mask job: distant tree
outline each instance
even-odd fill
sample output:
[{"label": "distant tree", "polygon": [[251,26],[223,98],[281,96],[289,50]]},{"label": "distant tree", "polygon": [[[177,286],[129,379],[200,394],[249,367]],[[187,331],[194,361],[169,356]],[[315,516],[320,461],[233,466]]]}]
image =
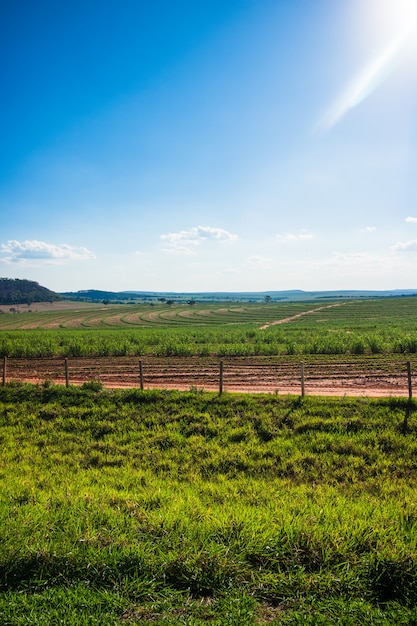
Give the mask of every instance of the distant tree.
[{"label": "distant tree", "polygon": [[191,299],[187,301],[187,304],[191,306],[195,305],[196,303],[197,302],[193,299]]},{"label": "distant tree", "polygon": [[270,303],[272,299],[270,295],[266,295],[264,298],[265,303],[268,304]]},{"label": "distant tree", "polygon": [[173,304],[174,304],[175,301],[171,299],[170,300],[166,300],[166,304],[170,306]]}]

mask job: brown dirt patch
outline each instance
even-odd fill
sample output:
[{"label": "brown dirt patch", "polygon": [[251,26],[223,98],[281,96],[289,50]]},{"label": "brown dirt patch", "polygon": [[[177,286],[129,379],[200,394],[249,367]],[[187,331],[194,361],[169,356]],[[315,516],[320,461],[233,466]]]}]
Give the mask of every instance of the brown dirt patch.
[{"label": "brown dirt patch", "polygon": [[[408,397],[408,383],[406,362],[400,357],[349,358],[334,360],[314,356],[304,363],[306,395],[385,397],[389,396]],[[301,395],[301,370],[299,360],[289,357],[250,357],[223,359],[223,390],[233,392]],[[220,376],[219,358],[211,357],[162,358],[146,356],[141,358],[144,389],[165,389],[218,391]],[[139,388],[139,357],[98,357],[94,358],[68,358],[69,383],[77,385],[87,381],[95,380],[110,388]],[[20,359],[11,357],[7,362],[7,381],[41,383],[48,379],[57,384],[65,384],[65,363],[63,358]]]}]

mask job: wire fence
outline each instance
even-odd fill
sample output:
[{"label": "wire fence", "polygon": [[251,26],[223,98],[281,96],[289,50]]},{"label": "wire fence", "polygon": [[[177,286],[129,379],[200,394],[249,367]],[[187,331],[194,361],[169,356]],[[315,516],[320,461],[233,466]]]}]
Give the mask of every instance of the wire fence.
[{"label": "wire fence", "polygon": [[4,357],[2,361],[2,385],[12,382],[48,383],[67,385],[80,385],[86,382],[96,381],[109,388],[167,389],[216,391],[221,395],[224,391],[308,395],[330,395],[405,396],[412,398],[413,364],[403,359],[382,357],[333,359],[318,356],[301,362],[295,358],[263,357],[233,358],[219,360],[213,357],[147,357],[139,360],[133,357],[61,358],[38,358],[24,359]]}]

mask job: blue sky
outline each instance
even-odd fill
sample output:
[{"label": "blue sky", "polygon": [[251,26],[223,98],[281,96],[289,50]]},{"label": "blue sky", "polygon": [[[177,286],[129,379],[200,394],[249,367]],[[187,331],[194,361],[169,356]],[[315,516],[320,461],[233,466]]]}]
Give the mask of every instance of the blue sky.
[{"label": "blue sky", "polygon": [[417,288],[417,6],[414,0],[130,0],[95,0],[64,2],[18,0],[0,5],[1,98],[0,103],[0,276],[31,279],[57,291],[85,289],[179,291],[230,291]]}]

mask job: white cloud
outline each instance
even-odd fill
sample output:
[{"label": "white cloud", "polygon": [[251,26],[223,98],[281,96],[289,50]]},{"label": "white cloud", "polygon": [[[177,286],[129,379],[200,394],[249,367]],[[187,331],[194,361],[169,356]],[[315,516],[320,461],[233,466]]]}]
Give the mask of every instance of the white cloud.
[{"label": "white cloud", "polygon": [[187,255],[191,255],[195,253],[195,251],[190,248],[188,248],[185,246],[181,246],[173,244],[168,245],[170,246],[164,247],[161,249],[165,252],[179,254]]},{"label": "white cloud", "polygon": [[0,260],[7,264],[19,263],[27,265],[43,263],[52,264],[63,264],[70,261],[87,260],[94,259],[95,255],[85,247],[74,247],[67,244],[61,244],[57,245],[35,240],[20,242],[16,240],[10,240],[5,244],[1,244],[0,249]]},{"label": "white cloud", "polygon": [[405,221],[411,223],[417,223],[417,217],[414,217],[410,216],[406,218]]},{"label": "white cloud", "polygon": [[296,241],[304,240],[308,240],[313,238],[313,235],[310,233],[305,229],[304,229],[299,233],[286,233],[285,235],[279,234],[275,236],[282,242],[286,243]]},{"label": "white cloud", "polygon": [[192,228],[174,233],[163,234],[160,236],[161,240],[167,242],[167,246],[163,251],[173,252],[181,254],[192,254],[201,243],[208,241],[230,242],[238,239],[237,235],[231,233],[223,229],[207,226],[197,226]]},{"label": "white cloud", "polygon": [[376,231],[376,227],[374,226],[368,226],[362,229],[361,228],[361,232],[367,233],[374,232]]},{"label": "white cloud", "polygon": [[264,269],[271,269],[271,259],[264,257],[255,255],[250,257],[247,260],[248,265],[253,268]]},{"label": "white cloud", "polygon": [[372,265],[376,264],[380,262],[380,257],[375,256],[371,254],[365,253],[344,253],[334,252],[333,256],[327,260],[327,263],[332,264],[336,264],[340,266],[355,267],[368,267]]},{"label": "white cloud", "polygon": [[[358,279],[359,281],[376,279],[378,280],[383,277],[391,276],[396,273],[407,273],[414,268],[414,264],[406,261],[401,255],[389,254],[384,255],[367,253],[344,253],[334,252],[332,256],[328,258],[311,264],[311,268],[316,271],[325,272],[328,277],[332,276],[342,278]],[[352,288],[356,288],[354,284],[352,282]]]},{"label": "white cloud", "polygon": [[411,240],[413,241],[403,242],[399,242],[391,247],[396,252],[407,251],[411,251],[412,252],[417,251],[417,240]]}]

